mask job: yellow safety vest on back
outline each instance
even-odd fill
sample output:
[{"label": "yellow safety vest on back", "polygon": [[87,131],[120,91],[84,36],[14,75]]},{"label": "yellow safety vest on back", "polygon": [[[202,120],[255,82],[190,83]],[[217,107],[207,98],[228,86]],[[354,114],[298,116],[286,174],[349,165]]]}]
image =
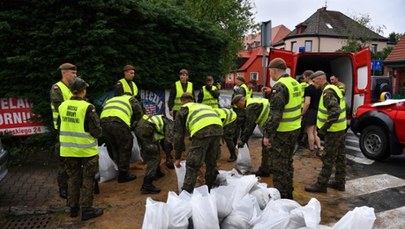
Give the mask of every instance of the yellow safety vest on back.
[{"label": "yellow safety vest on back", "polygon": [[206,105],[197,103],[188,103],[182,106],[184,107],[188,107],[189,110],[188,115],[186,121],[186,126],[190,133],[191,137],[200,130],[210,125],[218,125],[222,127],[222,122],[221,120],[215,111],[210,107]]},{"label": "yellow safety vest on back", "polygon": [[132,106],[131,105],[129,101],[132,96],[128,95],[123,95],[119,96],[113,97],[105,102],[100,118],[102,119],[108,117],[116,117],[120,119],[126,124],[130,127],[131,125],[131,118],[133,114]]},{"label": "yellow safety vest on back", "polygon": [[98,144],[97,139],[93,137],[90,133],[85,131],[84,124],[85,122],[86,112],[88,108],[91,104],[83,100],[67,100],[59,106],[59,112],[61,120],[60,133],[59,139],[60,143],[60,156],[65,157],[90,157],[98,154]]},{"label": "yellow safety vest on back", "polygon": [[257,103],[262,104],[262,110],[260,114],[255,121],[255,123],[262,127],[263,127],[269,116],[270,112],[270,104],[268,100],[269,99],[261,98],[248,98],[246,101],[246,107],[247,107],[252,104]]},{"label": "yellow safety vest on back", "polygon": [[138,94],[138,90],[137,85],[133,82],[131,81],[133,91],[132,92],[130,85],[129,87],[128,81],[124,78],[123,78],[118,81],[122,83],[121,84],[123,88],[123,93],[128,93],[134,96],[137,96]]},{"label": "yellow safety vest on back", "polygon": [[249,89],[246,84],[242,84],[240,87],[244,88],[246,96],[245,94],[245,98],[252,98],[253,93],[252,90]]},{"label": "yellow safety vest on back", "polygon": [[[180,98],[184,92],[181,83],[181,81],[176,81],[175,85],[176,87],[176,96],[174,102],[173,111],[177,111],[179,110],[181,106],[181,102]],[[187,88],[185,92],[187,92],[192,93],[193,89],[193,84],[191,82],[187,82]]]},{"label": "yellow safety vest on back", "polygon": [[[202,87],[203,93],[203,97],[202,104],[204,104],[212,107],[213,108],[218,108],[218,99],[214,98],[211,94],[206,88],[206,86],[204,86]],[[212,91],[217,90],[217,88],[216,86],[212,86]]]},{"label": "yellow safety vest on back", "polygon": [[282,119],[279,124],[277,131],[280,132],[287,132],[295,130],[301,128],[301,112],[302,92],[300,84],[296,80],[291,77],[282,77],[275,83],[282,83],[287,87],[289,95],[289,99],[288,103],[284,106],[284,110],[282,115]]},{"label": "yellow safety vest on back", "polygon": [[163,139],[164,139],[164,124],[163,115],[157,115],[151,116],[143,115],[143,119],[149,122],[154,125],[154,130],[155,128],[153,139],[153,141],[159,141]]},{"label": "yellow safety vest on back", "polygon": [[236,112],[231,109],[225,108],[215,108],[214,110],[218,115],[221,120],[223,120],[222,122],[223,126],[225,126],[233,122],[237,119],[237,115]]},{"label": "yellow safety vest on back", "polygon": [[[344,97],[342,92],[337,86],[329,84],[330,85],[325,86],[323,92],[328,89],[333,89],[338,96],[339,97],[340,113],[337,121],[333,123],[329,129],[326,131],[331,132],[336,132],[340,131],[345,130],[347,126],[346,113],[346,106]],[[327,110],[324,106],[323,96],[321,96],[319,104],[317,116],[318,116],[317,121],[317,127],[321,129],[327,120],[328,116]]]},{"label": "yellow safety vest on back", "polygon": [[[62,93],[63,99],[65,101],[70,99],[73,95],[69,88],[61,81],[60,81],[56,83],[56,84],[60,89]],[[54,129],[57,130],[58,128],[58,123],[57,123],[59,115],[58,111],[54,106],[52,103],[50,105],[51,107],[53,119]]]}]

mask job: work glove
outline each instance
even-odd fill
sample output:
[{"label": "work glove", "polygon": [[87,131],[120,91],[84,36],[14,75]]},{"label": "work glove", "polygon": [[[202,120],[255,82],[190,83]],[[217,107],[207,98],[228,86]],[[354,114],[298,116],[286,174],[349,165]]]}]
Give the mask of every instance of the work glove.
[{"label": "work glove", "polygon": [[242,141],[238,141],[237,145],[239,149],[240,148],[243,148],[245,144],[246,143]]}]

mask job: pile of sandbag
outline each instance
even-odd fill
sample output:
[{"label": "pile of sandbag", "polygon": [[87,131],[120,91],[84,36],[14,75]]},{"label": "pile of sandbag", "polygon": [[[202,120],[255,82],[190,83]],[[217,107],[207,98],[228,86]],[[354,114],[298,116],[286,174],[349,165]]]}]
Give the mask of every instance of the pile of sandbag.
[{"label": "pile of sandbag", "polygon": [[185,229],[189,228],[202,229],[240,229],[250,228],[257,229],[272,229],[327,228],[339,229],[354,228],[371,229],[375,220],[374,208],[365,207],[357,208],[349,212],[338,222],[332,227],[320,225],[321,219],[321,206],[318,200],[312,198],[307,205],[301,206],[297,201],[286,199],[281,199],[279,191],[274,188],[270,188],[264,183],[259,183],[257,178],[253,175],[241,175],[235,170],[229,171],[220,171],[217,181],[221,186],[212,189],[209,193],[207,186],[202,186],[194,189],[193,194],[183,191],[178,195],[174,192],[169,192],[167,202],[154,201],[149,196],[146,201],[146,209],[142,229]]}]

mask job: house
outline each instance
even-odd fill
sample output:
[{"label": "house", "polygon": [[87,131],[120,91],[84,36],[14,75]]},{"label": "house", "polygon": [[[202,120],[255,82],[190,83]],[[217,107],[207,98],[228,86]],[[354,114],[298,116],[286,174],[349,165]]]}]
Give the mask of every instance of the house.
[{"label": "house", "polygon": [[393,95],[396,95],[404,99],[405,95],[405,33],[397,43],[394,48],[389,55],[384,61],[384,67],[386,73],[387,71],[392,78],[392,91]]},{"label": "house", "polygon": [[[389,39],[384,37],[365,27],[349,17],[340,12],[328,10],[323,6],[303,22],[299,23],[294,30],[286,34],[287,29],[283,26],[279,26],[272,28],[272,48],[277,49],[282,49],[297,52],[335,52],[345,45],[349,37],[365,38],[365,40],[358,40],[365,46],[369,46],[372,52],[376,52],[381,51],[389,45]],[[251,79],[257,79],[259,85],[262,81],[262,52],[260,46],[260,34],[247,36],[243,42],[245,49],[238,53],[240,57],[236,64],[236,70],[227,74],[225,81],[227,85],[234,85],[235,75],[245,77],[247,82]]]},{"label": "house", "polygon": [[[232,88],[235,82],[237,76],[243,76],[248,83],[251,79],[255,79],[258,83],[262,82],[262,62],[263,50],[261,47],[261,34],[259,33],[257,34],[251,34],[245,37],[243,43],[244,50],[240,51],[238,54],[238,58],[235,64],[236,66],[234,71],[227,74],[225,78],[225,88]],[[288,34],[291,32],[288,28],[283,25],[279,25],[272,28],[271,33],[271,43],[277,43]],[[268,54],[266,51],[266,55]]]},{"label": "house", "polygon": [[[299,23],[291,33],[286,36],[283,40],[273,45],[274,48],[279,49],[283,49],[295,52],[301,51],[310,52],[335,52],[347,43],[347,38],[352,37],[361,38],[358,40],[365,46],[369,46],[372,52],[377,52],[382,50],[387,47],[388,39],[363,26],[354,20],[340,12],[327,10],[326,7],[322,7],[303,22]],[[359,40],[366,38],[367,40]]]}]

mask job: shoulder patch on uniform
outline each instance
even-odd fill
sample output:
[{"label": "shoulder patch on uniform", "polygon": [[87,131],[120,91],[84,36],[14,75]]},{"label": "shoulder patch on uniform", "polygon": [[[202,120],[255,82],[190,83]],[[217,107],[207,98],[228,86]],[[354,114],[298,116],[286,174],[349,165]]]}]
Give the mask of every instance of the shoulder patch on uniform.
[{"label": "shoulder patch on uniform", "polygon": [[59,88],[56,84],[55,86],[54,84],[53,89],[59,89]]},{"label": "shoulder patch on uniform", "polygon": [[277,90],[273,89],[272,92],[273,93],[277,93]]},{"label": "shoulder patch on uniform", "polygon": [[119,81],[115,84],[120,85],[121,85],[121,82]]},{"label": "shoulder patch on uniform", "polygon": [[90,111],[94,113],[95,111],[96,113],[96,109],[94,108]]}]

